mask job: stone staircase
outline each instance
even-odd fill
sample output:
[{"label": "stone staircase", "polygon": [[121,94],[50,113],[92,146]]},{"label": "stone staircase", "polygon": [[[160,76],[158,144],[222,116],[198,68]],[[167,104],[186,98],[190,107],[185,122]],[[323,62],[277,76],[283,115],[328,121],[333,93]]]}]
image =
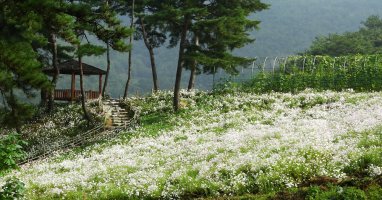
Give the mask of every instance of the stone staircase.
[{"label": "stone staircase", "polygon": [[108,120],[112,122],[107,123],[106,126],[108,128],[125,128],[129,125],[130,121],[128,114],[128,113],[125,109],[120,106],[120,101],[116,99],[108,99],[110,100],[105,100],[103,104],[104,104],[104,110],[108,110],[107,119]]}]

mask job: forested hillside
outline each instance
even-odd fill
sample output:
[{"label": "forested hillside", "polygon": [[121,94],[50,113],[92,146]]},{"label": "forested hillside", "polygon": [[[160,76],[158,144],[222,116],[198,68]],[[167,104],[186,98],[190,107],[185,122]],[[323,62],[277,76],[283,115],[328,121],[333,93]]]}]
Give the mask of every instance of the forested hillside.
[{"label": "forested hillside", "polygon": [[[255,43],[236,51],[239,55],[251,57],[278,56],[289,55],[301,52],[308,48],[316,36],[332,33],[342,33],[348,31],[354,31],[359,29],[361,22],[366,20],[369,15],[378,15],[382,16],[382,1],[378,0],[359,1],[355,0],[290,0],[286,1],[280,0],[267,0],[263,2],[270,4],[270,9],[254,14],[252,17],[261,21],[260,29],[251,34],[256,39]],[[152,77],[148,52],[142,41],[136,41],[133,47],[133,63],[132,92],[141,94],[150,91],[152,87]],[[162,89],[172,89],[174,81],[177,58],[176,50],[163,47],[155,50],[158,68],[159,86]],[[127,63],[128,55],[114,52],[111,58],[112,65],[109,89],[113,98],[123,94],[124,85],[127,78]],[[197,78],[196,87],[202,89],[210,89],[212,85],[212,76],[202,76]],[[89,58],[85,59],[88,63],[97,65],[103,68],[106,66],[106,57],[103,56],[95,58]],[[185,88],[189,75],[189,70],[184,73],[183,83]]]}]

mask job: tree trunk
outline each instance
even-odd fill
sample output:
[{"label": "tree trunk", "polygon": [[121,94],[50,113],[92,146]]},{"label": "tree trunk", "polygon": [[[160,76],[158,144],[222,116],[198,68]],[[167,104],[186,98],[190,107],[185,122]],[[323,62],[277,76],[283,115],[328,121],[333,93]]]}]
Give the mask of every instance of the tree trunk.
[{"label": "tree trunk", "polygon": [[173,105],[175,111],[178,111],[179,109],[180,97],[180,89],[181,81],[182,71],[184,64],[184,53],[186,42],[187,33],[189,28],[189,18],[190,18],[188,14],[187,13],[184,17],[183,28],[182,28],[180,44],[179,51],[178,63],[177,68],[175,84],[174,90]]},{"label": "tree trunk", "polygon": [[[190,90],[194,89],[196,76],[196,72],[197,62],[194,58],[191,70],[189,82],[188,87],[188,91],[192,91]],[[197,36],[195,36],[195,45],[198,46],[199,46],[199,37]]]},{"label": "tree trunk", "polygon": [[53,78],[51,82],[52,83],[52,87],[50,91],[49,92],[48,111],[50,113],[53,111],[54,107],[54,93],[56,86],[59,74],[58,62],[57,47],[56,35],[53,33],[52,32],[50,39],[51,46],[52,50],[52,64],[55,71],[54,72]]},{"label": "tree trunk", "polygon": [[103,98],[105,97],[105,93],[108,82],[109,75],[110,71],[110,50],[109,43],[107,43],[107,69],[105,77],[105,79],[102,92],[102,96]]},{"label": "tree trunk", "polygon": [[153,82],[154,92],[156,92],[159,90],[157,74],[156,67],[155,58],[153,49],[152,44],[151,46],[148,40],[147,33],[148,32],[146,32],[143,20],[143,18],[140,18],[140,23],[142,30],[144,42],[148,50],[150,55],[150,59],[152,70]]},{"label": "tree trunk", "polygon": [[13,89],[10,90],[10,94],[9,101],[8,101],[11,111],[11,115],[14,121],[14,127],[16,130],[17,134],[22,135],[21,128],[21,124],[17,108],[17,101],[14,94]]},{"label": "tree trunk", "polygon": [[[128,65],[128,78],[125,87],[124,95],[123,98],[126,99],[128,94],[128,90],[130,85],[131,80],[132,56],[132,48],[129,52]],[[135,0],[133,0],[132,5],[132,12],[130,28],[132,29],[134,26],[134,14],[135,4]],[[129,41],[130,46],[132,46],[133,42],[133,35],[131,35]]]},{"label": "tree trunk", "polygon": [[190,91],[194,88],[196,76],[196,67],[197,63],[194,59],[190,74],[190,77],[188,85],[188,91]]},{"label": "tree trunk", "polygon": [[78,58],[79,60],[80,76],[80,85],[81,95],[81,99],[82,107],[85,119],[90,123],[92,122],[90,117],[86,109],[85,98],[85,93],[83,85],[83,72],[82,57],[80,54]]},{"label": "tree trunk", "polygon": [[43,108],[47,107],[47,102],[48,104],[47,99],[47,93],[45,89],[41,89],[40,92],[41,101],[40,103],[40,107]]},{"label": "tree trunk", "polygon": [[7,107],[7,103],[5,93],[4,95],[4,91],[1,90],[1,87],[0,89],[0,96],[2,99],[4,108],[5,107]]}]

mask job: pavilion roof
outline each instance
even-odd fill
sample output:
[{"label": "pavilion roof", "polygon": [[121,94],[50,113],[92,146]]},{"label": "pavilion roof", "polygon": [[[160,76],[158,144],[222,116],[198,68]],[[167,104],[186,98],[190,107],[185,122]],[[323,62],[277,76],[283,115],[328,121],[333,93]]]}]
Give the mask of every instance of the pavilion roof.
[{"label": "pavilion roof", "polygon": [[[79,62],[75,60],[70,60],[63,62],[58,65],[60,72],[60,74],[67,74],[72,75],[70,74],[80,75],[80,71]],[[103,70],[96,67],[82,62],[83,72],[84,75],[97,75],[106,74],[106,71]],[[52,66],[44,69],[43,68],[43,72],[49,75],[53,75],[55,72],[55,70]]]}]

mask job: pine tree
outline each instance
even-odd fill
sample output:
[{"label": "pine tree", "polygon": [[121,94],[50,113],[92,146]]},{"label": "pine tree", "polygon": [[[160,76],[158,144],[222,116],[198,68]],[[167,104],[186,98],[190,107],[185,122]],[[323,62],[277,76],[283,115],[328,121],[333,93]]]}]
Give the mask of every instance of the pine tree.
[{"label": "pine tree", "polygon": [[[125,87],[124,94],[123,98],[126,99],[128,95],[128,92],[131,80],[132,70],[132,50],[130,50],[128,54],[128,78]],[[132,29],[134,28],[135,18],[135,0],[132,0],[131,8],[130,12],[130,16],[131,20],[130,23],[130,28]],[[132,46],[133,42],[133,35],[131,35],[129,39],[129,45]]]},{"label": "pine tree", "polygon": [[[121,52],[125,52],[131,49],[131,45],[127,45],[124,41],[124,39],[131,36],[133,32],[133,30],[122,25],[122,21],[118,19],[118,16],[114,9],[122,6],[119,1],[108,0],[105,2],[99,1],[97,2],[102,4],[96,7],[100,7],[94,12],[100,17],[97,19],[97,23],[94,29],[94,32],[99,39],[106,43],[107,70],[103,87],[102,93],[102,97],[105,97],[106,88],[107,88],[110,71],[110,48],[117,51]],[[95,6],[95,2],[93,2],[92,6]]]},{"label": "pine tree", "polygon": [[160,23],[153,14],[155,13],[155,9],[162,3],[160,1],[152,0],[147,0],[143,1],[139,1],[136,5],[136,12],[138,16],[136,34],[137,39],[142,39],[149,53],[152,72],[153,82],[153,89],[156,93],[159,89],[157,70],[155,58],[154,49],[160,47],[165,43],[167,38],[164,30],[163,29],[163,24]]},{"label": "pine tree", "polygon": [[204,73],[216,73],[217,69],[220,68],[231,74],[235,74],[239,72],[235,69],[239,66],[244,66],[253,61],[253,59],[236,56],[232,54],[232,50],[242,47],[247,44],[255,41],[249,37],[248,31],[258,27],[259,21],[247,19],[250,14],[267,8],[267,5],[257,0],[252,0],[250,1],[222,1],[210,4],[208,7],[208,15],[202,20],[195,22],[192,32],[197,35],[199,40],[202,45],[200,49],[198,46],[191,48],[189,59],[195,59]]},{"label": "pine tree", "polygon": [[[248,31],[258,27],[259,21],[248,19],[250,14],[267,8],[267,5],[258,0],[232,1],[214,1],[196,0],[198,1],[186,0],[182,1],[176,0],[169,0],[159,3],[153,3],[154,7],[152,17],[156,19],[158,24],[163,24],[170,37],[170,46],[175,47],[179,44],[179,53],[174,92],[173,106],[175,111],[179,110],[180,92],[180,86],[183,67],[189,67],[190,63],[195,66],[202,66],[202,71],[208,73],[216,73],[216,69],[221,68],[229,73],[237,73],[237,66],[244,65],[252,61],[253,59],[236,56],[232,54],[232,50],[243,47],[246,44],[255,41],[249,37]],[[200,42],[196,46],[196,37]]]},{"label": "pine tree", "polygon": [[[79,65],[80,71],[80,80],[81,100],[81,104],[85,119],[90,123],[92,122],[92,118],[91,117],[87,111],[85,102],[86,100],[85,92],[83,84],[83,75],[84,77],[83,71],[82,58],[85,56],[90,56],[97,55],[95,56],[101,55],[105,52],[105,48],[96,45],[88,44],[90,43],[85,44],[81,44],[81,40],[77,45],[77,49],[76,54],[78,58]],[[85,33],[80,31],[79,30],[78,36],[79,38],[84,37],[86,37]]]},{"label": "pine tree", "polygon": [[[141,37],[142,37],[146,47],[148,49],[149,53],[152,72],[153,82],[153,89],[156,93],[159,89],[158,79],[156,65],[154,52],[154,48],[159,46],[164,43],[165,39],[165,35],[157,32],[154,28],[151,28],[149,24],[145,24],[144,16],[141,16],[138,21],[139,21]],[[147,33],[147,29],[151,31]]]},{"label": "pine tree", "polygon": [[159,47],[163,45],[166,40],[166,36],[165,31],[161,30],[162,26],[157,19],[152,17],[154,10],[163,2],[155,0],[142,0],[138,1],[132,0],[120,0],[120,2],[123,2],[124,6],[114,8],[121,15],[131,15],[132,9],[127,9],[134,3],[134,13],[137,19],[135,20],[134,29],[135,32],[134,37],[135,40],[143,40],[144,43],[149,53],[153,80],[153,91],[159,91],[159,85],[155,59],[154,49]]},{"label": "pine tree", "polygon": [[[53,87],[47,92],[42,90],[43,93],[48,93],[48,112],[52,112],[54,105],[54,92],[60,72],[58,67],[59,61],[59,49],[58,40],[62,40],[70,42],[75,42],[75,34],[73,29],[74,21],[72,16],[67,11],[69,5],[67,1],[59,0],[42,0],[40,1],[30,1],[29,5],[29,9],[37,11],[39,13],[39,17],[41,21],[42,26],[39,32],[46,38],[48,42],[40,46],[34,46],[36,52],[46,52],[49,56],[44,55],[45,59],[52,60],[45,63],[48,65],[52,65],[54,69],[53,77],[51,83]],[[42,94],[42,100],[45,101],[45,96]],[[60,55],[62,55],[62,51],[60,51]]]},{"label": "pine tree", "polygon": [[[98,16],[93,14],[92,3],[93,1],[84,1],[82,2],[72,3],[70,9],[71,13],[75,18],[75,24],[74,29],[76,33],[77,40],[74,40],[73,43],[77,48],[75,54],[78,58],[80,71],[80,79],[81,101],[82,108],[84,115],[85,119],[90,123],[92,122],[91,116],[88,114],[85,103],[86,99],[83,83],[83,72],[82,59],[84,56],[101,55],[105,52],[104,48],[100,46],[91,44],[90,43],[87,38],[87,32],[94,33],[98,24]],[[87,43],[84,45],[82,41],[86,39]]]},{"label": "pine tree", "polygon": [[[194,58],[188,60],[191,60],[191,63],[189,64],[190,72],[190,76],[188,86],[188,91],[191,91],[195,86],[195,81],[197,73],[200,73],[200,70],[198,70],[198,63],[196,59]],[[191,52],[197,53],[197,48],[199,48],[199,35],[198,37],[196,33],[194,36],[194,44],[196,48],[196,49],[192,51],[191,49],[190,53]],[[189,56],[192,57],[192,54]],[[188,66],[187,64],[186,67]]]},{"label": "pine tree", "polygon": [[[76,53],[75,53],[79,60],[80,74],[81,100],[83,112],[86,119],[91,123],[91,118],[87,112],[85,102],[85,95],[83,85],[83,79],[82,58],[85,56],[90,56],[94,55],[98,56],[103,54],[106,49],[98,45],[91,44],[87,39],[87,34],[94,34],[100,39],[107,42],[109,46],[118,50],[127,50],[128,46],[123,42],[123,38],[130,34],[131,30],[121,26],[120,21],[116,19],[115,15],[104,1],[98,0],[85,0],[71,3],[71,7],[68,9],[70,14],[75,17],[75,25],[74,29],[77,34],[77,40],[71,43],[77,47]],[[82,39],[86,39],[87,43],[83,45]],[[110,0],[109,3],[113,3],[113,7],[115,2]]]},{"label": "pine tree", "polygon": [[33,41],[42,43],[45,39],[34,33],[39,30],[42,25],[39,16],[34,10],[30,10],[28,2],[16,1],[12,0],[0,3],[0,64],[0,92],[5,104],[3,108],[5,115],[3,119],[2,124],[11,128],[16,128],[17,132],[20,133],[20,129],[24,121],[29,119],[32,115],[31,105],[24,102],[14,93],[21,91],[28,97],[33,97],[33,89],[48,89],[50,86],[49,81],[46,76],[41,72],[42,65],[38,60],[38,56],[34,51],[32,44]]},{"label": "pine tree", "polygon": [[[67,47],[60,48],[57,41],[61,40],[72,44],[76,50],[75,54],[81,62],[83,56],[95,55],[99,55],[104,52],[104,48],[95,45],[82,43],[80,39],[88,34],[103,35],[106,31],[99,27],[114,27],[112,36],[108,43],[115,49],[126,49],[126,45],[123,44],[122,40],[126,35],[127,30],[119,26],[120,22],[115,20],[116,16],[101,9],[96,5],[102,5],[105,1],[86,0],[78,1],[52,0],[30,1],[17,1],[11,0],[0,2],[0,46],[2,50],[0,54],[0,91],[5,103],[4,108],[6,116],[3,120],[4,123],[19,129],[23,122],[29,115],[30,106],[21,102],[15,93],[21,90],[28,96],[33,96],[33,89],[40,89],[43,91],[49,91],[51,97],[59,74],[58,65],[59,60],[68,56],[65,52],[71,49]],[[57,71],[51,83],[42,71],[43,64],[48,65],[50,62]],[[85,109],[85,97],[82,83],[82,103],[85,117],[91,120]],[[81,84],[83,74],[81,72]],[[54,100],[51,98],[51,104]],[[49,107],[52,109],[52,103]]]}]

